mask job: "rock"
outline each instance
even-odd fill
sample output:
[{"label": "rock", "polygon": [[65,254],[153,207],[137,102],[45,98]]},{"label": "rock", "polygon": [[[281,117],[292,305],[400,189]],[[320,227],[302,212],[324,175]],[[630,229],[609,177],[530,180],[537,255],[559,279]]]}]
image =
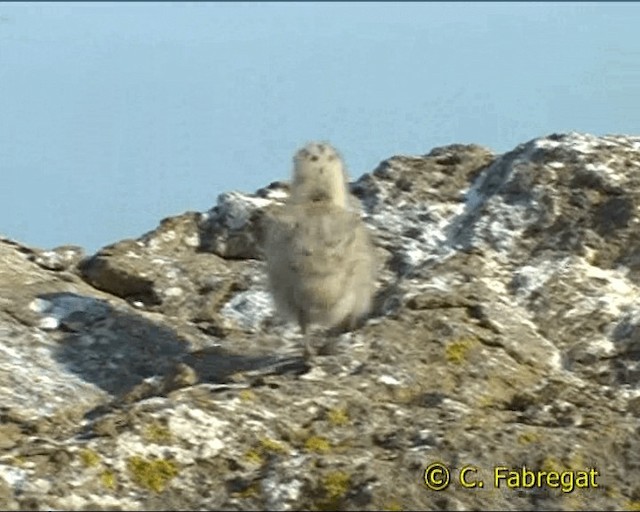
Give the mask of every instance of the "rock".
[{"label": "rock", "polygon": [[77,265],[84,256],[84,249],[78,246],[67,245],[52,249],[51,251],[40,251],[34,256],[33,261],[44,269],[61,271],[62,270],[67,270]]},{"label": "rock", "polygon": [[[1,238],[0,251],[0,507],[7,509],[338,509],[632,509],[638,506],[637,462],[640,451],[640,326],[639,285],[640,137],[564,133],[533,139],[500,156],[476,145],[449,145],[420,156],[394,156],[349,185],[361,202],[384,267],[379,276],[375,313],[361,329],[332,338],[322,331],[313,333],[321,355],[305,361],[297,329],[278,320],[266,289],[262,251],[262,218],[288,196],[288,184],[275,182],[253,194],[224,193],[207,213],[190,212],[168,219],[138,239],[117,242],[86,258],[75,246],[46,251]],[[495,488],[495,467],[521,471],[523,465],[534,472],[598,471],[597,488],[568,491],[551,487]],[[444,492],[430,491],[424,482],[425,469],[436,461],[451,468],[451,486]],[[465,489],[459,482],[459,471],[471,465],[484,488]]]},{"label": "rock", "polygon": [[258,259],[262,257],[262,246],[263,227],[261,222],[265,209],[271,206],[273,202],[287,196],[277,184],[273,184],[270,188],[262,190],[251,196],[233,192],[221,194],[215,207],[210,210],[200,223],[199,227],[201,231],[201,249],[212,252],[226,259]]}]

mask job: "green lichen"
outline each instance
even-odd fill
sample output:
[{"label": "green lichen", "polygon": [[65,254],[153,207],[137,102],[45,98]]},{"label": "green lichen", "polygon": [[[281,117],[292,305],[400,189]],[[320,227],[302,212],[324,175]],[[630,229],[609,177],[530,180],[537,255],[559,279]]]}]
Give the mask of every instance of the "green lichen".
[{"label": "green lichen", "polygon": [[319,436],[311,436],[305,441],[304,446],[305,450],[309,452],[322,453],[328,453],[331,449],[331,445],[327,439],[323,437]]},{"label": "green lichen", "polygon": [[178,469],[175,463],[167,459],[148,459],[138,456],[133,456],[127,459],[127,468],[133,481],[141,487],[152,490],[156,492],[162,492],[166,487],[170,480],[178,474]]},{"label": "green lichen", "polygon": [[90,449],[82,449],[79,453],[80,459],[85,467],[95,467],[100,463],[101,459],[100,455],[96,452]]}]

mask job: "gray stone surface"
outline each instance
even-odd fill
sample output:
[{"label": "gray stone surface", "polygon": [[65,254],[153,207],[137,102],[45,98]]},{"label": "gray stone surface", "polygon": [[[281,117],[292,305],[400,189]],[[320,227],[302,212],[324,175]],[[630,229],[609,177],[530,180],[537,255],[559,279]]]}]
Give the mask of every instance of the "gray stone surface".
[{"label": "gray stone surface", "polygon": [[[640,225],[640,137],[565,133],[534,139],[501,156],[473,144],[437,148],[423,156],[394,156],[350,185],[362,205],[384,268],[379,277],[375,313],[361,329],[328,340],[325,332],[315,331],[316,342],[331,348],[310,360],[301,358],[301,338],[296,328],[278,320],[266,290],[260,224],[266,210],[286,198],[287,184],[276,182],[254,194],[224,193],[208,213],[191,212],[163,220],[157,228],[135,240],[119,241],[88,257],[74,245],[45,251],[0,238],[0,508],[38,510],[297,509],[551,510],[640,509]],[[496,465],[516,469],[524,465],[534,471],[598,471],[597,487],[564,492],[557,488],[495,488],[492,475]],[[452,485],[436,493],[423,483],[425,468],[438,460],[452,468]],[[457,472],[466,465],[474,465],[485,487],[465,490],[457,480]]]}]

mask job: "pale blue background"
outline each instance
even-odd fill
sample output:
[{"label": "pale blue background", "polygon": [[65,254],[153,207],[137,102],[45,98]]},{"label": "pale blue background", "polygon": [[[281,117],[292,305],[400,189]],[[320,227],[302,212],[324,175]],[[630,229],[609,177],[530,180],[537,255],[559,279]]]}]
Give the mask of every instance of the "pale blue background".
[{"label": "pale blue background", "polygon": [[395,154],[424,154],[437,145],[474,142],[502,152],[532,138],[559,131],[575,130],[596,133],[640,133],[640,4],[584,3],[580,4],[530,3],[243,3],[52,3],[0,4],[0,234],[43,248],[72,242],[93,251],[103,245],[153,229],[162,217],[211,208],[220,192],[235,189],[249,192],[288,175],[292,153],[309,139],[331,140],[346,157],[352,179],[372,169],[383,159]]}]

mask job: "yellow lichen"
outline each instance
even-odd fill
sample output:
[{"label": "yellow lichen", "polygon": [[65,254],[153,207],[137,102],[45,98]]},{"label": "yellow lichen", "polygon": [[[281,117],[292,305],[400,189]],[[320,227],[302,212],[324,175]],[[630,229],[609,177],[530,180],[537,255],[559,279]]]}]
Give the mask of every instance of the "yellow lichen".
[{"label": "yellow lichen", "polygon": [[286,454],[289,452],[284,445],[277,441],[269,438],[262,438],[255,447],[250,449],[244,454],[244,458],[248,461],[255,464],[262,464],[269,453]]},{"label": "yellow lichen", "polygon": [[349,416],[347,410],[343,408],[333,408],[335,409],[330,409],[327,413],[328,420],[332,425],[337,426],[343,426],[349,424]]},{"label": "yellow lichen", "polygon": [[630,500],[625,504],[624,508],[626,511],[630,511],[635,512],[640,511],[640,500]]},{"label": "yellow lichen", "polygon": [[269,438],[262,438],[260,441],[260,446],[264,452],[267,452],[283,454],[289,453],[288,452],[287,448],[277,441]]},{"label": "yellow lichen", "polygon": [[249,449],[244,455],[244,459],[251,463],[255,464],[260,465],[264,462],[264,458],[260,451],[256,449]]},{"label": "yellow lichen", "polygon": [[145,426],[142,436],[146,440],[154,443],[163,444],[169,443],[172,439],[171,432],[168,427],[158,422],[154,422],[149,424]]},{"label": "yellow lichen", "polygon": [[418,402],[424,394],[424,390],[422,386],[418,385],[413,385],[411,386],[395,386],[390,389],[391,394],[392,398],[395,403],[404,404],[414,404]]},{"label": "yellow lichen", "polygon": [[618,489],[615,486],[611,485],[606,485],[608,486],[604,486],[604,495],[610,498],[618,498],[620,497],[620,493]]},{"label": "yellow lichen", "polygon": [[127,467],[131,476],[132,480],[142,487],[158,492],[163,491],[171,479],[175,477],[178,473],[178,469],[175,463],[166,459],[148,459],[138,456],[132,456],[127,461]]},{"label": "yellow lichen", "polygon": [[445,349],[445,356],[448,362],[455,364],[461,364],[465,361],[468,352],[477,342],[472,338],[464,338],[459,340],[448,343]]},{"label": "yellow lichen", "polygon": [[113,471],[109,470],[104,470],[100,475],[100,479],[104,487],[108,489],[115,489],[116,485],[116,477]]},{"label": "yellow lichen", "polygon": [[310,452],[321,453],[328,453],[331,449],[331,445],[327,439],[320,436],[310,436],[305,442],[304,446],[306,451]]},{"label": "yellow lichen", "polygon": [[403,510],[402,506],[399,502],[395,501],[391,501],[386,504],[383,508],[387,511],[392,512],[399,512]]},{"label": "yellow lichen", "polygon": [[240,400],[244,401],[245,402],[250,402],[255,400],[256,396],[254,392],[250,390],[246,389],[241,391],[240,391],[238,397],[239,395]]},{"label": "yellow lichen", "polygon": [[26,463],[27,459],[24,456],[18,455],[10,458],[11,465],[12,464],[16,466],[21,466]]},{"label": "yellow lichen", "polygon": [[567,470],[565,466],[560,460],[553,456],[548,456],[542,461],[540,469],[547,472],[552,471],[561,472]]},{"label": "yellow lichen", "polygon": [[92,467],[96,466],[100,463],[101,459],[98,453],[90,449],[82,449],[79,453],[80,458],[85,467]]},{"label": "yellow lichen", "polygon": [[336,500],[345,496],[350,487],[350,475],[343,471],[333,471],[324,476],[323,483],[323,487],[326,497],[330,500]]},{"label": "yellow lichen", "polygon": [[569,458],[568,468],[580,468],[589,467],[593,464],[588,464],[585,460],[584,454],[580,452],[576,452]]},{"label": "yellow lichen", "polygon": [[488,393],[483,395],[478,399],[477,404],[479,408],[483,409],[490,408],[496,404],[496,402],[495,397]]},{"label": "yellow lichen", "polygon": [[253,482],[245,488],[239,491],[232,493],[235,498],[246,499],[250,498],[254,498],[260,495],[260,486],[259,482]]},{"label": "yellow lichen", "polygon": [[519,444],[523,444],[524,445],[532,443],[537,442],[541,439],[540,438],[538,434],[534,432],[523,432],[518,438],[518,440]]}]

